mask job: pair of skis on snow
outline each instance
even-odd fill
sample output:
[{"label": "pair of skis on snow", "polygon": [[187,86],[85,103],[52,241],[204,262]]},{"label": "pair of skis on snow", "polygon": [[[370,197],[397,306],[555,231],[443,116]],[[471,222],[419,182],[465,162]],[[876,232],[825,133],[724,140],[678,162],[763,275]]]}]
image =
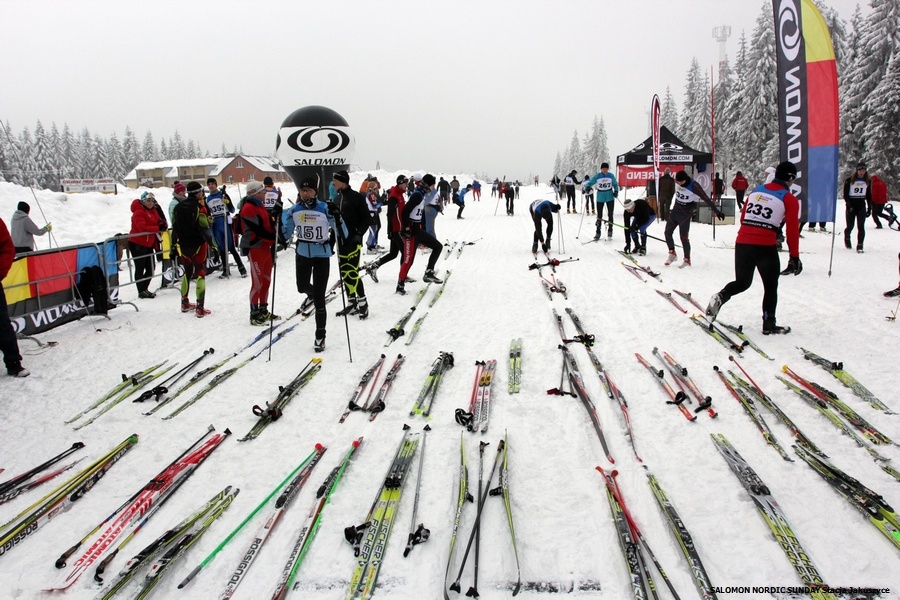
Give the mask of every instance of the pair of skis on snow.
[{"label": "pair of skis on snow", "polygon": [[[338,421],[342,424],[352,412],[360,411],[370,413],[369,420],[373,421],[386,407],[385,401],[393,383],[405,360],[405,356],[398,354],[383,380],[380,386],[378,386],[378,379],[385,363],[386,356],[382,354],[376,362],[364,373],[350,398],[346,409]],[[365,394],[365,401],[360,401]]]}]

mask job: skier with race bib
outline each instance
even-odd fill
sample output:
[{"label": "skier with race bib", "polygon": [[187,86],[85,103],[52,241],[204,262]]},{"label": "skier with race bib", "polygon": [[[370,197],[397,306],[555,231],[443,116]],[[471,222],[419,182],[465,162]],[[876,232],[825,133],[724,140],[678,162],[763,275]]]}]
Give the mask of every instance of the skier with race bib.
[{"label": "skier with race bib", "polygon": [[[752,283],[754,271],[758,271],[763,282],[764,292],[762,305],[763,319],[762,334],[785,334],[790,332],[790,328],[776,325],[777,290],[779,275],[799,275],[803,267],[799,257],[799,201],[789,189],[797,174],[796,166],[787,160],[776,167],[774,181],[756,187],[748,196],[741,214],[741,225],[735,242],[735,280],[729,283],[710,299],[706,313],[711,322],[716,318],[722,305],[734,296],[748,289]],[[788,267],[781,272],[777,246],[777,234],[783,222],[785,228],[790,255]]]}]

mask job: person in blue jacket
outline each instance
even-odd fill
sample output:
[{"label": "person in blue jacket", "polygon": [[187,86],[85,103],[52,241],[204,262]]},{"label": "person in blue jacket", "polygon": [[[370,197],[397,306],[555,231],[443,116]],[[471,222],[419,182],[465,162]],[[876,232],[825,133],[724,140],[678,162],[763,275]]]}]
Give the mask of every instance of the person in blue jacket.
[{"label": "person in blue jacket", "polygon": [[462,217],[462,213],[465,207],[465,196],[469,191],[473,190],[473,184],[467,184],[465,188],[461,188],[454,196],[453,202],[459,207],[457,217],[457,219],[465,219]]},{"label": "person in blue jacket", "polygon": [[[534,225],[534,233],[532,249],[532,253],[537,254],[538,242],[542,242],[542,249],[544,253],[549,252],[553,228],[553,214],[560,211],[561,205],[548,200],[536,200],[529,206],[529,212],[532,218]],[[542,233],[542,219],[547,223],[546,238]]]},{"label": "person in blue jacket", "polygon": [[216,244],[219,249],[219,254],[223,269],[219,279],[230,277],[230,267],[228,263],[229,252],[233,258],[242,278],[247,277],[246,269],[231,238],[231,230],[227,223],[235,212],[235,208],[225,189],[226,186],[219,187],[215,178],[210,177],[207,181],[209,192],[206,198],[206,204],[212,220],[211,228]]},{"label": "person in blue jacket", "polygon": [[689,239],[689,231],[696,203],[701,199],[709,205],[719,221],[724,220],[724,213],[718,209],[700,185],[695,181],[683,170],[679,170],[675,175],[675,189],[674,202],[668,217],[665,230],[665,238],[669,253],[665,265],[669,265],[677,260],[673,233],[676,227],[679,228],[679,233],[684,253],[684,259],[680,268],[691,266],[691,247]]},{"label": "person in blue jacket", "polygon": [[315,307],[315,319],[316,325],[314,351],[319,352],[324,351],[325,343],[327,314],[325,300],[326,289],[330,271],[330,260],[334,253],[335,230],[338,225],[344,236],[348,235],[347,229],[340,216],[340,212],[332,202],[327,204],[316,197],[319,186],[319,176],[314,173],[301,179],[299,186],[298,200],[290,209],[282,213],[282,231],[286,240],[292,240],[296,231],[296,281],[298,292],[307,295],[307,301],[311,297]]},{"label": "person in blue jacket", "polygon": [[609,164],[605,162],[601,164],[601,170],[588,180],[587,187],[596,191],[596,231],[594,240],[600,240],[602,229],[604,205],[606,207],[608,216],[608,221],[607,237],[611,240],[613,233],[613,218],[614,200],[618,197],[619,187],[615,176],[609,172]]}]

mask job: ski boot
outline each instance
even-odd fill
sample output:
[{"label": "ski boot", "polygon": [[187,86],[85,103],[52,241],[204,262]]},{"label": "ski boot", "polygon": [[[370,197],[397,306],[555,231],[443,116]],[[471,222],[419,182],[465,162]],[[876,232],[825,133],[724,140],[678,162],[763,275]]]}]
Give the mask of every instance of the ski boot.
[{"label": "ski boot", "polygon": [[677,255],[674,251],[670,251],[666,260],[664,264],[667,266],[671,265],[673,263],[677,260]]}]

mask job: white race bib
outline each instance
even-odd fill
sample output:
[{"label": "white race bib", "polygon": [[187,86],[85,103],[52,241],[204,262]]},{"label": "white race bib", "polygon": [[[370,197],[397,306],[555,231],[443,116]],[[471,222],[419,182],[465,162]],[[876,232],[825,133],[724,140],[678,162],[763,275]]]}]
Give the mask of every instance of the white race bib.
[{"label": "white race bib", "polygon": [[278,191],[271,191],[267,190],[265,194],[264,201],[264,205],[267,209],[271,209],[275,207],[277,203],[278,197]]},{"label": "white race bib", "polygon": [[301,210],[292,213],[292,218],[295,225],[295,235],[300,242],[321,244],[329,241],[329,225],[327,215],[322,212],[314,210]]},{"label": "white race bib", "polygon": [[849,195],[851,198],[864,199],[866,195],[868,185],[865,180],[857,180],[852,182],[851,183],[849,189]]},{"label": "white race bib", "polygon": [[748,198],[746,202],[746,209],[741,223],[772,230],[779,229],[785,217],[785,213],[784,202],[773,196],[762,192],[753,192]]},{"label": "white race bib", "polygon": [[226,212],[226,208],[224,203],[221,197],[216,197],[212,198],[207,198],[207,206],[210,213],[211,217],[216,218],[220,218],[224,216]]}]

